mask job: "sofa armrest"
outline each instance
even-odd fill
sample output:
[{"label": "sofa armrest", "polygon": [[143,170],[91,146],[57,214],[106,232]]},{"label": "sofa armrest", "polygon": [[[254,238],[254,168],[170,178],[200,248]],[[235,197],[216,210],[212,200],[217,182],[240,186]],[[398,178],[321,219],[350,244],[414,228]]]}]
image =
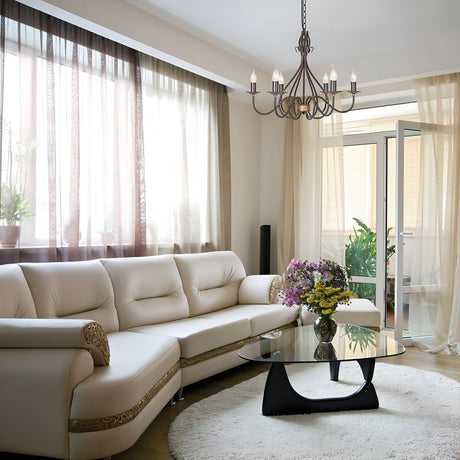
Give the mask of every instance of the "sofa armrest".
[{"label": "sofa armrest", "polygon": [[68,425],[73,392],[75,387],[94,372],[94,363],[88,351],[80,348],[0,348],[0,451],[19,452],[26,454],[57,458],[70,458]]},{"label": "sofa armrest", "polygon": [[239,290],[239,304],[270,304],[277,303],[278,292],[282,278],[278,275],[249,275],[242,280]]},{"label": "sofa armrest", "polygon": [[0,318],[0,348],[80,348],[88,350],[92,357],[95,365],[108,365],[110,361],[110,351],[107,337],[101,325],[91,320],[69,319],[36,319],[14,318]]}]

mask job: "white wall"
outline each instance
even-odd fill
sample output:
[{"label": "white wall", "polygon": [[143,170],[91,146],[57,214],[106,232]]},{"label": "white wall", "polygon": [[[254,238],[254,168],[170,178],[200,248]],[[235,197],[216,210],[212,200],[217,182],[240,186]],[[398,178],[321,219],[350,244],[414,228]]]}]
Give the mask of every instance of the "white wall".
[{"label": "white wall", "polygon": [[260,241],[260,225],[271,225],[271,273],[277,273],[277,230],[281,207],[284,145],[284,121],[274,116],[261,116],[256,113],[249,104],[249,95],[247,103],[235,97],[230,94],[230,121],[232,180],[232,248],[242,259],[247,272],[251,274],[259,273]]}]

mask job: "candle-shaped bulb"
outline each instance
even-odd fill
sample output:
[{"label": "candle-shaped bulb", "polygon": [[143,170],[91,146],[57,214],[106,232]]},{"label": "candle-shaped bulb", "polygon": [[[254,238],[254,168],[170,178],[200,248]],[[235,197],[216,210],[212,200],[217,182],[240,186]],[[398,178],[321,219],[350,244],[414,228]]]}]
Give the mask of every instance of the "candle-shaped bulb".
[{"label": "candle-shaped bulb", "polygon": [[284,85],[284,77],[282,73],[280,71],[279,74],[279,83],[280,85]]},{"label": "candle-shaped bulb", "polygon": [[357,93],[357,76],[353,68],[353,71],[350,77],[351,83],[351,92],[353,95]]},{"label": "candle-shaped bulb", "polygon": [[329,77],[327,73],[328,72],[326,72],[323,77],[323,84],[328,84],[329,82]]},{"label": "candle-shaped bulb", "polygon": [[256,70],[253,70],[250,77],[250,83],[257,83],[257,77],[255,71]]},{"label": "candle-shaped bulb", "polygon": [[333,81],[337,81],[337,74],[333,65],[332,64],[332,69],[330,73],[330,79],[331,83]]},{"label": "candle-shaped bulb", "polygon": [[275,68],[275,69],[272,75],[272,82],[279,82],[280,74],[278,68]]},{"label": "candle-shaped bulb", "polygon": [[357,76],[353,68],[353,71],[350,77],[351,82],[352,82],[356,83],[357,81]]}]

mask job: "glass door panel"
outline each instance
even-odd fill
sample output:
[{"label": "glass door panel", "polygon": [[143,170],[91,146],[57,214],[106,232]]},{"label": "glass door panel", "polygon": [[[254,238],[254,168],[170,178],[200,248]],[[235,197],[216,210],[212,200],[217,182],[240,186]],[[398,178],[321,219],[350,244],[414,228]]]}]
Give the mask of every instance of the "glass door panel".
[{"label": "glass door panel", "polygon": [[[402,275],[403,279],[402,314],[402,330],[408,331],[410,284],[410,273],[409,262],[413,257],[417,207],[417,200],[419,185],[420,141],[420,131],[403,131],[404,137],[404,179],[402,200],[404,221],[403,226],[403,250],[406,254]],[[388,193],[387,216],[387,229],[391,246],[396,244],[396,180],[397,158],[397,138],[387,138],[388,167]],[[385,323],[387,327],[395,328],[395,258],[391,258],[388,264],[387,295],[386,310],[385,315],[386,319]]]},{"label": "glass door panel", "polygon": [[359,145],[344,146],[344,192],[345,214],[345,232],[346,236],[345,249],[345,263],[353,278],[349,288],[361,298],[366,298],[376,303],[376,296],[377,222],[376,202],[377,188],[377,144],[363,144]]},{"label": "glass door panel", "polygon": [[[426,177],[421,174],[422,159],[420,145],[421,141],[420,132],[420,125],[416,123],[397,121],[396,139],[388,139],[389,163],[389,183],[394,185],[394,210],[389,200],[389,225],[394,224],[396,253],[395,264],[391,269],[394,276],[394,319],[395,339],[400,340],[407,340],[411,337],[417,337],[431,335],[435,319],[436,309],[429,306],[434,304],[431,297],[436,294],[437,285],[435,281],[436,268],[432,266],[420,266],[420,251],[430,251],[430,245],[436,245],[434,235],[417,234],[417,219],[419,210],[421,193],[425,193],[421,188],[420,177]],[[430,272],[435,273],[431,277]]]}]

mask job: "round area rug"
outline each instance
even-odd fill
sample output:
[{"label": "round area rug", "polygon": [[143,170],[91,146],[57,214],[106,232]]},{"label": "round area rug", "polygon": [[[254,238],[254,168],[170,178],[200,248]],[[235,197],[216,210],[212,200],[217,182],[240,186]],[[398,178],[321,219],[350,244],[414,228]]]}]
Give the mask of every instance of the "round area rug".
[{"label": "round area rug", "polygon": [[[192,405],[179,414],[171,425],[168,436],[170,452],[176,460],[289,459],[369,459],[460,460],[460,383],[439,374],[403,366],[376,363],[373,381],[379,399],[380,407],[374,410],[335,412],[284,416],[263,416],[261,411],[266,372]],[[363,382],[361,370],[356,362],[343,362],[340,367],[339,382],[329,381],[329,367],[326,363],[310,364],[298,364],[286,366],[291,383],[299,394],[313,398],[343,396],[351,394],[359,388]]]}]

